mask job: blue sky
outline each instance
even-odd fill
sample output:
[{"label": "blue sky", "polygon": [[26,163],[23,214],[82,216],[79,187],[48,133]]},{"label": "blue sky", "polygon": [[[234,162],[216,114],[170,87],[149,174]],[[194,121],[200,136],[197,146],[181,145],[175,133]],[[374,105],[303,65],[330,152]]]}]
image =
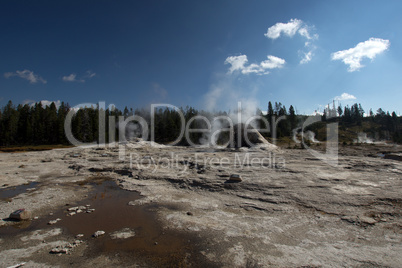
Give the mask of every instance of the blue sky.
[{"label": "blue sky", "polygon": [[201,109],[232,109],[240,100],[266,111],[268,101],[281,102],[288,108],[291,103],[301,113],[309,114],[337,98],[344,105],[359,102],[366,111],[379,108],[402,113],[400,102],[402,98],[402,15],[402,1],[250,1],[228,0],[219,1],[3,1],[0,11],[0,105],[4,106],[10,98],[15,104],[43,100],[68,102],[72,106],[82,103],[95,103],[101,100],[121,108],[127,106],[136,108],[154,103],[167,103],[179,106],[189,105]]}]

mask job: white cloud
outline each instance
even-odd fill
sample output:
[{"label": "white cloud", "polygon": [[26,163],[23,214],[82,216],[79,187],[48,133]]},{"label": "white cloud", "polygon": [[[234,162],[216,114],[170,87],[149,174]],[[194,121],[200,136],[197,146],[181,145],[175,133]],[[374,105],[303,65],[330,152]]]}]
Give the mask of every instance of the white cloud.
[{"label": "white cloud", "polygon": [[388,49],[390,45],[390,41],[378,38],[371,38],[365,42],[361,42],[354,47],[349,49],[336,52],[331,55],[332,60],[341,60],[347,65],[349,65],[348,71],[353,72],[365,66],[360,63],[364,58],[368,58],[372,60],[376,57],[376,55],[381,53]]},{"label": "white cloud", "polygon": [[272,56],[273,55],[268,55],[267,58],[269,59],[264,61],[260,64],[263,69],[269,69],[282,68],[285,63],[285,60],[278,57]]},{"label": "white cloud", "polygon": [[44,84],[48,83],[47,82],[46,80],[39,76],[35,74],[31,71],[29,70],[25,70],[21,71],[17,70],[16,72],[10,72],[4,73],[4,77],[8,79],[9,78],[15,76],[28,80],[31,84],[34,84],[40,82]]},{"label": "white cloud", "polygon": [[93,72],[89,70],[87,71],[86,71],[85,75],[78,79],[76,74],[74,73],[71,74],[67,76],[63,76],[62,79],[63,81],[68,82],[78,82],[83,83],[87,80],[85,79],[90,79],[97,75]]},{"label": "white cloud", "polygon": [[90,70],[89,69],[86,73],[85,77],[90,79],[91,78],[95,77],[96,75],[96,73],[95,73]]},{"label": "white cloud", "polygon": [[231,66],[229,69],[229,73],[232,73],[237,70],[241,70],[244,69],[244,65],[246,64],[248,60],[246,55],[241,55],[239,56],[232,56],[228,57],[225,61],[225,64],[231,64]]},{"label": "white cloud", "polygon": [[318,39],[318,34],[312,34],[311,32],[314,28],[314,26],[309,26],[301,20],[297,19],[292,19],[287,23],[282,23],[280,22],[268,28],[267,33],[263,34],[267,37],[274,40],[278,38],[283,34],[287,36],[292,37],[297,33],[308,40],[305,43],[305,48],[307,48],[309,52],[306,52],[299,50],[299,53],[303,55],[301,61],[300,59],[300,64],[305,64],[311,61],[314,54],[316,47],[313,43],[314,40]]},{"label": "white cloud", "polygon": [[310,27],[305,24],[302,20],[296,19],[292,19],[287,23],[282,23],[280,22],[268,28],[267,33],[263,34],[267,37],[271,39],[276,39],[280,37],[282,33],[287,36],[292,37],[297,33],[309,40],[315,39],[319,38],[317,34],[311,34],[310,31],[311,31]]},{"label": "white cloud", "polygon": [[353,95],[346,93],[342,93],[341,96],[337,96],[333,99],[338,101],[347,100],[353,100],[357,98]]},{"label": "white cloud", "polygon": [[313,54],[313,50],[308,51],[310,52],[304,53],[304,56],[300,62],[300,64],[305,64],[311,61],[312,59]]},{"label": "white cloud", "polygon": [[287,23],[280,23],[282,22],[277,23],[269,28],[268,27],[267,33],[263,34],[267,37],[272,39],[276,39],[280,37],[282,32],[283,33],[289,37],[293,37],[300,28],[301,27],[303,23],[301,20],[297,19],[292,19]]},{"label": "white cloud", "polygon": [[268,69],[282,68],[285,63],[285,60],[271,55],[267,56],[268,60],[263,61],[259,64],[252,63],[246,67],[248,60],[246,55],[241,55],[239,56],[230,56],[225,60],[225,64],[231,64],[228,73],[232,73],[236,71],[241,71],[242,74],[246,74],[253,73],[261,75],[264,74],[269,74]]},{"label": "white cloud", "polygon": [[63,81],[68,82],[85,82],[81,80],[80,81],[76,79],[76,74],[71,74],[67,76],[63,76],[62,79]]}]

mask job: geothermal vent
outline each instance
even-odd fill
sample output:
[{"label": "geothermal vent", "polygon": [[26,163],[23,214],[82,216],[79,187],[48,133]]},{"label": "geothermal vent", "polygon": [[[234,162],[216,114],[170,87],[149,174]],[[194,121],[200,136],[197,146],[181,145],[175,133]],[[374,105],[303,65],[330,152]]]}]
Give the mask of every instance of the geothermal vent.
[{"label": "geothermal vent", "polygon": [[240,123],[235,125],[234,126],[234,132],[233,139],[234,137],[233,147],[237,148],[244,147],[251,147],[259,145],[265,145],[271,147],[276,147],[275,145],[271,144],[253,127],[249,125],[248,126],[248,132],[246,133],[248,140],[247,142],[246,137],[244,132],[245,128],[245,124],[244,123]]}]

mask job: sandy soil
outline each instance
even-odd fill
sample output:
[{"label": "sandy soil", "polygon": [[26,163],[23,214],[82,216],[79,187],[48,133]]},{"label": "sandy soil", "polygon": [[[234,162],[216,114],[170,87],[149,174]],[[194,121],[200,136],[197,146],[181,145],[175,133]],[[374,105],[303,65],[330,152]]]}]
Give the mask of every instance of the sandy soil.
[{"label": "sandy soil", "polygon": [[[213,265],[221,267],[351,267],[402,267],[402,165],[400,161],[383,158],[384,154],[401,153],[401,147],[393,145],[366,145],[339,147],[339,164],[333,167],[317,159],[305,150],[261,148],[232,150],[228,149],[213,151],[201,148],[154,146],[144,142],[126,145],[124,155],[119,148],[72,148],[30,153],[0,153],[0,195],[12,191],[12,187],[30,183],[34,188],[13,191],[18,195],[0,199],[0,217],[5,220],[11,212],[20,208],[30,210],[37,219],[32,221],[29,228],[22,229],[10,228],[15,222],[3,221],[0,229],[5,235],[0,238],[0,268],[26,262],[25,267],[83,266],[94,265],[104,267],[113,265],[122,266],[149,265],[141,259],[141,250],[136,248],[138,258],[118,257],[116,252],[103,251],[98,253],[94,252],[94,239],[85,237],[82,244],[73,249],[69,255],[60,256],[48,253],[55,246],[74,242],[75,236],[57,224],[44,228],[38,222],[52,219],[69,204],[74,204],[86,199],[94,186],[84,183],[100,177],[113,178],[122,189],[138,191],[142,197],[125,205],[134,208],[147,208],[155,215],[162,229],[195,241],[196,245],[171,266],[192,266]],[[228,180],[231,174],[240,174],[242,182],[232,183]],[[127,239],[138,234],[123,228],[121,236],[128,232]]]}]

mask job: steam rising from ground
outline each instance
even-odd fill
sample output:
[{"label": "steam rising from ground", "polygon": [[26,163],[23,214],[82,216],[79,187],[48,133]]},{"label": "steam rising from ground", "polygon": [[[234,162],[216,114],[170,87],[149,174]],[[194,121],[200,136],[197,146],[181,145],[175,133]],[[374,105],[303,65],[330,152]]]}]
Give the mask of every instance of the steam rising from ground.
[{"label": "steam rising from ground", "polygon": [[370,144],[374,143],[373,139],[367,137],[367,133],[361,132],[360,131],[357,135],[357,139],[354,140],[354,143],[365,143]]},{"label": "steam rising from ground", "polygon": [[[213,114],[217,111],[229,110],[227,115],[230,119],[234,127],[237,123],[249,123],[253,128],[259,129],[258,120],[248,121],[251,117],[255,116],[258,109],[258,102],[255,97],[254,97],[259,89],[255,86],[248,85],[243,88],[240,84],[242,83],[234,76],[229,76],[225,75],[218,78],[218,82],[212,85],[209,91],[204,95],[204,105],[207,111]],[[200,141],[201,144],[205,146],[213,144],[216,144],[219,135],[217,131],[230,127],[228,120],[213,120],[213,118],[208,118],[211,123],[211,132],[204,134]]]},{"label": "steam rising from ground", "polygon": [[211,131],[205,133],[199,141],[201,145],[206,146],[215,145],[218,143],[219,135],[223,130],[228,129],[235,126],[240,123],[252,125],[251,126],[256,129],[260,129],[259,128],[258,120],[252,119],[256,114],[257,109],[257,105],[256,101],[250,100],[244,100],[237,103],[237,108],[231,109],[229,113],[223,116],[219,119],[215,116],[208,118],[211,123]]},{"label": "steam rising from ground", "polygon": [[119,129],[123,128],[123,130],[125,126],[125,137],[127,141],[133,140],[133,139],[142,137],[142,129],[140,125],[138,124],[133,122],[129,122],[124,126],[125,123],[123,122],[119,122]]},{"label": "steam rising from ground", "polygon": [[295,143],[300,143],[301,141],[297,138],[298,135],[302,137],[303,139],[308,140],[314,143],[318,143],[321,141],[316,140],[315,137],[316,134],[312,131],[308,130],[308,131],[298,133],[297,129],[296,131],[293,131],[293,136],[292,138]]}]

